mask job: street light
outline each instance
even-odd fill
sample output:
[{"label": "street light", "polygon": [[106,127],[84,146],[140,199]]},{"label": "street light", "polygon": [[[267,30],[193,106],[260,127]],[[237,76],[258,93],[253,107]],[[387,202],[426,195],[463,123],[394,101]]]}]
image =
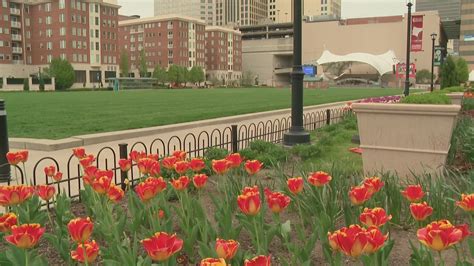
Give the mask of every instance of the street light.
[{"label": "street light", "polygon": [[411,10],[412,12],[412,7],[413,5],[412,0],[408,0],[407,3],[408,10],[407,27],[407,38],[406,59],[406,73],[405,86],[404,95],[407,96],[409,95],[410,79],[410,62],[411,42],[411,31],[412,15]]},{"label": "street light", "polygon": [[431,84],[430,91],[433,92],[434,90],[434,64],[435,46],[435,41],[437,37],[437,35],[436,33],[432,33],[431,35],[432,43],[432,53],[431,76]]},{"label": "street light", "polygon": [[292,99],[291,122],[291,127],[289,132],[284,134],[283,143],[287,146],[293,146],[299,144],[308,144],[310,141],[310,134],[305,131],[303,124],[303,84],[304,74],[302,66],[302,0],[294,0],[293,10],[294,10],[293,22],[294,26],[293,49],[293,61],[292,82]]}]

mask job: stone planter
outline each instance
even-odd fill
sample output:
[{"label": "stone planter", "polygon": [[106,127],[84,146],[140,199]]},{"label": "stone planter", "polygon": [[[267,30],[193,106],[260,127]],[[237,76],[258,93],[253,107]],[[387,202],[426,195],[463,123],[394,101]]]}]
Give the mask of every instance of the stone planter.
[{"label": "stone planter", "polygon": [[463,91],[458,93],[452,93],[446,94],[451,100],[452,104],[456,105],[460,105],[461,106],[463,101],[464,95]]},{"label": "stone planter", "polygon": [[425,173],[435,174],[443,170],[450,146],[451,138],[456,119],[460,109],[460,105],[433,105],[397,104],[354,103],[352,107],[357,116],[361,145],[364,170],[365,174],[376,174],[382,172],[390,172],[395,173],[402,177],[409,177]]}]

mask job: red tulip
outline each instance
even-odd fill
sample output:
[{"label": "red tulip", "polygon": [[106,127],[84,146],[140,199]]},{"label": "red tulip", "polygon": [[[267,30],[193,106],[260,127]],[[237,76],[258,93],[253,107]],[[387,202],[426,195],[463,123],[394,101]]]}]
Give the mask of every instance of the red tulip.
[{"label": "red tulip", "polygon": [[457,202],[456,203],[457,206],[468,212],[473,212],[474,210],[474,193],[469,195],[463,194],[461,196],[461,200]]},{"label": "red tulip", "polygon": [[328,238],[330,246],[336,251],[339,250],[348,256],[353,257],[358,257],[363,254],[368,242],[368,238],[366,230],[358,225],[350,225],[349,227],[345,227],[332,233],[328,232]]},{"label": "red tulip", "polygon": [[291,178],[287,180],[287,185],[289,190],[294,194],[298,194],[303,191],[304,185],[304,181],[302,177],[297,177],[295,178]]},{"label": "red tulip", "polygon": [[366,233],[367,237],[367,244],[364,250],[365,252],[366,253],[371,254],[375,253],[380,250],[380,249],[385,243],[385,242],[388,238],[388,233],[387,235],[383,235],[383,234],[378,227],[370,227],[367,231]]},{"label": "red tulip", "polygon": [[174,188],[175,190],[180,191],[185,190],[189,184],[190,183],[190,179],[186,176],[182,176],[178,179],[172,179],[170,182],[170,183]]},{"label": "red tulip", "polygon": [[255,193],[260,193],[259,187],[258,186],[255,186],[251,187],[246,187],[242,190],[242,194]]},{"label": "red tulip", "polygon": [[248,192],[238,196],[237,202],[239,207],[243,213],[250,216],[254,216],[258,214],[261,206],[260,194],[257,192],[252,191],[248,191]]},{"label": "red tulip", "polygon": [[401,192],[402,195],[411,202],[417,202],[421,201],[425,194],[422,189],[421,185],[409,185],[405,190]]},{"label": "red tulip", "polygon": [[227,266],[226,261],[223,259],[211,258],[207,258],[202,260],[201,259],[200,266]]},{"label": "red tulip", "polygon": [[414,219],[418,221],[423,221],[432,214],[433,210],[433,208],[429,206],[426,202],[422,202],[424,203],[411,203],[410,206],[410,211]]},{"label": "red tulip", "polygon": [[172,156],[170,157],[166,157],[162,159],[162,163],[163,167],[169,170],[173,170],[174,168],[175,163],[178,161],[176,157]]},{"label": "red tulip", "polygon": [[23,158],[21,154],[17,152],[8,152],[6,155],[7,160],[10,165],[17,165],[21,162]]},{"label": "red tulip", "polygon": [[99,253],[99,247],[95,240],[91,240],[93,241],[87,241],[83,243],[78,244],[78,245],[77,249],[71,252],[71,258],[81,263],[83,263],[87,261],[89,264],[95,261]]},{"label": "red tulip", "polygon": [[132,160],[130,159],[120,159],[119,162],[119,166],[122,172],[127,172],[131,169],[132,165]]},{"label": "red tulip", "polygon": [[158,178],[148,177],[145,181],[140,183],[135,187],[135,191],[140,199],[144,202],[147,203],[159,193],[163,191],[166,187],[167,185],[165,181],[164,181],[162,177]]},{"label": "red tulip", "polygon": [[78,243],[82,243],[88,240],[92,233],[94,226],[94,225],[89,217],[85,218],[76,218],[70,221],[67,226],[70,235],[72,240]]},{"label": "red tulip", "polygon": [[83,179],[84,183],[88,185],[91,185],[93,181],[97,178],[97,176],[96,174],[98,170],[97,167],[93,166],[89,166],[89,167],[84,168],[84,172]]},{"label": "red tulip", "polygon": [[158,161],[154,164],[153,164],[150,170],[149,174],[151,177],[155,177],[157,178],[161,176],[161,169],[160,164]]},{"label": "red tulip", "polygon": [[237,241],[233,240],[227,240],[219,239],[219,237],[216,241],[215,250],[219,258],[222,258],[226,260],[231,260],[235,255],[238,249],[240,244]]},{"label": "red tulip", "polygon": [[54,187],[52,186],[44,185],[40,185],[36,187],[36,194],[42,199],[46,201],[48,201],[52,198],[54,197],[55,193],[56,192]]},{"label": "red tulip", "polygon": [[240,167],[241,163],[242,163],[243,159],[239,153],[235,153],[228,155],[224,158],[229,162],[230,166],[230,168],[236,168]]},{"label": "red tulip", "polygon": [[158,213],[158,217],[159,219],[163,219],[165,216],[165,212],[163,210],[159,210]]},{"label": "red tulip", "polygon": [[82,148],[75,148],[71,151],[73,151],[73,155],[78,159],[81,159],[86,157],[86,153],[84,148],[80,147]]},{"label": "red tulip", "polygon": [[199,189],[203,187],[204,187],[207,182],[208,178],[208,176],[204,174],[198,174],[193,177],[193,183],[196,188]]},{"label": "red tulip", "polygon": [[282,193],[278,192],[273,192],[266,188],[265,193],[266,199],[269,209],[274,213],[279,213],[283,211],[283,210],[287,208],[291,201],[290,197]]},{"label": "red tulip", "polygon": [[383,226],[386,223],[390,220],[391,220],[392,216],[390,215],[388,216],[383,208],[372,208],[374,209],[365,208],[363,212],[362,214],[361,212],[359,219],[361,223],[368,227],[373,227],[371,226],[379,227]]},{"label": "red tulip", "polygon": [[159,161],[159,155],[157,154],[151,154],[147,155],[147,158],[151,159],[155,161]]},{"label": "red tulip", "polygon": [[322,187],[328,183],[332,180],[332,178],[328,173],[320,171],[314,173],[310,173],[310,175],[308,178],[308,182],[313,185],[317,187]]},{"label": "red tulip", "polygon": [[34,188],[30,186],[20,185],[16,186],[14,185],[12,186],[0,186],[0,206],[6,207],[21,204],[30,198],[34,193]]},{"label": "red tulip", "polygon": [[95,173],[96,178],[97,177],[100,177],[105,176],[110,179],[113,179],[114,175],[114,172],[111,170],[102,170],[98,169]]},{"label": "red tulip", "polygon": [[186,158],[186,152],[184,151],[176,150],[178,151],[174,151],[172,155],[173,156],[179,160],[184,161]]},{"label": "red tulip", "polygon": [[58,171],[52,178],[57,182],[61,181],[63,176],[63,173]]},{"label": "red tulip", "polygon": [[253,175],[259,172],[264,164],[257,160],[247,160],[247,161],[245,164],[245,169],[249,175]]},{"label": "red tulip", "polygon": [[160,165],[158,164],[160,163],[155,160],[148,158],[142,158],[144,159],[140,159],[137,164],[139,171],[141,174],[146,175],[150,174],[151,171],[154,166],[155,168],[155,165]]},{"label": "red tulip", "polygon": [[81,165],[84,169],[90,166],[91,166],[95,159],[96,158],[92,155],[88,155],[83,158],[79,160],[79,161]]},{"label": "red tulip", "polygon": [[5,240],[19,248],[28,249],[34,247],[38,242],[45,231],[45,228],[42,228],[40,224],[25,224],[18,226],[14,224],[11,228],[11,235],[5,237]]},{"label": "red tulip", "polygon": [[212,167],[213,171],[219,175],[223,175],[224,174],[229,170],[230,166],[230,162],[225,159],[221,159],[223,160],[213,160],[212,163]]},{"label": "red tulip", "polygon": [[119,187],[115,185],[111,185],[108,190],[107,195],[109,199],[110,200],[115,203],[120,202],[124,196],[125,192]]},{"label": "red tulip", "polygon": [[187,172],[190,168],[190,166],[188,162],[184,161],[179,161],[175,163],[174,168],[176,172],[177,173],[181,175]]},{"label": "red tulip", "polygon": [[425,227],[418,230],[417,232],[417,236],[420,242],[424,245],[434,250],[439,252],[444,250],[460,242],[463,236],[463,232],[459,229],[454,226],[447,220],[439,220],[431,223]]},{"label": "red tulip", "polygon": [[176,234],[170,235],[164,232],[157,232],[150,238],[145,239],[141,241],[141,242],[144,247],[146,251],[153,261],[157,261],[162,262],[167,260],[176,253],[182,249],[183,244],[183,240],[177,237]]},{"label": "red tulip", "polygon": [[384,185],[384,182],[378,177],[373,177],[369,178],[366,178],[363,185],[368,189],[370,194],[372,194],[372,195],[381,190],[381,189]]},{"label": "red tulip", "polygon": [[44,172],[47,177],[53,177],[55,175],[56,171],[56,167],[54,166],[48,166],[44,168]]},{"label": "red tulip", "polygon": [[261,255],[253,258],[249,260],[245,260],[244,265],[245,266],[271,266],[271,256],[265,256]]},{"label": "red tulip", "polygon": [[112,180],[110,177],[106,176],[102,176],[92,181],[91,186],[98,194],[106,194],[108,191],[111,185]]},{"label": "red tulip", "polygon": [[137,163],[142,159],[146,158],[147,156],[146,152],[139,152],[134,150],[132,151],[131,151],[129,155],[131,160],[136,163]]},{"label": "red tulip", "polygon": [[20,161],[23,163],[26,163],[29,157],[29,151],[27,150],[21,150],[17,152],[20,156],[21,157]]},{"label": "red tulip", "polygon": [[456,226],[457,229],[461,230],[462,234],[462,237],[460,241],[461,242],[468,238],[470,236],[474,234],[470,231],[469,226],[468,224],[464,224]]},{"label": "red tulip", "polygon": [[0,232],[5,233],[9,232],[11,231],[11,227],[17,224],[17,216],[13,213],[5,213],[7,214],[3,214],[0,218]]},{"label": "red tulip", "polygon": [[194,158],[190,161],[189,165],[192,170],[196,173],[197,173],[204,169],[205,167],[205,162],[200,158]]},{"label": "red tulip", "polygon": [[361,205],[371,198],[372,194],[367,187],[363,185],[363,186],[352,187],[350,192],[349,193],[349,197],[353,205]]}]

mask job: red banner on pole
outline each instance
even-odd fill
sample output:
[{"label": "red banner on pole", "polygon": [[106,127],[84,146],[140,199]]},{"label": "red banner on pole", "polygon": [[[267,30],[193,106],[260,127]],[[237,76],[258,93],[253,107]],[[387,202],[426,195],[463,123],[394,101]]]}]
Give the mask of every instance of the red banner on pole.
[{"label": "red banner on pole", "polygon": [[[406,64],[404,63],[398,63],[396,66],[396,77],[401,79],[405,79],[406,75]],[[409,77],[411,78],[415,78],[416,76],[416,65],[413,63],[411,63],[410,66],[410,72]]]},{"label": "red banner on pole", "polygon": [[422,51],[423,45],[423,15],[417,15],[412,17],[412,23],[411,44],[411,51],[414,52],[418,52]]}]

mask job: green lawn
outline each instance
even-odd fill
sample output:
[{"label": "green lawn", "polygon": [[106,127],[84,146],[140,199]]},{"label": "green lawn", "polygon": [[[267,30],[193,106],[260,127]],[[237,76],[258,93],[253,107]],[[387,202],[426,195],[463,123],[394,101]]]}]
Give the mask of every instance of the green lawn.
[{"label": "green lawn", "polygon": [[[85,134],[140,128],[206,119],[227,116],[286,108],[290,108],[291,100],[291,94],[290,89],[256,88],[247,89],[224,89],[148,90],[124,91],[117,93],[107,91],[97,92],[17,93],[0,93],[0,98],[5,99],[7,108],[9,133],[9,137],[22,137],[56,139]],[[338,88],[325,90],[305,90],[304,105],[313,105],[368,97],[401,94],[402,90],[396,89],[352,88]]]}]

